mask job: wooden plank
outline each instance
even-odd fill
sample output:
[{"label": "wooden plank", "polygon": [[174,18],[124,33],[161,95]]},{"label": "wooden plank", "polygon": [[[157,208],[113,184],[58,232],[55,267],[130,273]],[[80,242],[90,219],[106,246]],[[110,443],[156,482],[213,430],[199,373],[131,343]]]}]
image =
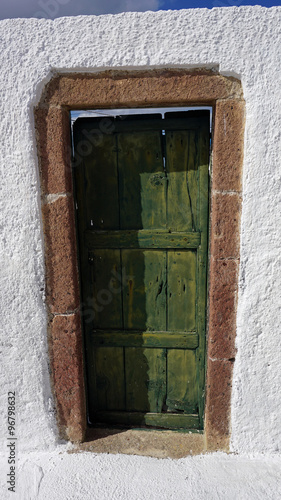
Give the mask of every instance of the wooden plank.
[{"label": "wooden plank", "polygon": [[198,226],[198,209],[199,211],[198,198],[199,187],[198,182],[198,164],[196,155],[198,146],[198,141],[197,136],[195,131],[190,131],[189,136],[188,156],[187,173],[187,182],[189,198],[190,198],[192,218],[192,226],[194,231],[196,231]]},{"label": "wooden plank", "polygon": [[124,329],[141,330],[165,330],[166,322],[166,252],[153,250],[122,250],[122,265],[128,279],[123,292],[123,307]]},{"label": "wooden plank", "polygon": [[125,361],[126,395],[126,411],[161,412],[166,395],[166,349],[125,348]]},{"label": "wooden plank", "polygon": [[97,393],[96,397],[97,403],[97,409],[102,410],[125,410],[124,367],[123,348],[107,347],[96,347],[94,352],[95,360],[96,382],[96,387]]},{"label": "wooden plank", "polygon": [[[92,145],[92,153],[84,157],[85,173],[85,197],[87,228],[100,229],[119,229],[119,211],[118,188],[117,158],[116,149],[116,137],[110,135],[102,134],[94,148]],[[91,140],[97,139],[90,131],[85,132],[91,147]]]},{"label": "wooden plank", "polygon": [[87,397],[87,407],[88,413],[87,417],[89,418],[97,408],[97,398],[96,379],[94,354],[89,335],[87,333],[87,327],[92,326],[91,322],[93,317],[94,311],[92,306],[93,290],[89,277],[91,273],[88,258],[88,250],[84,243],[84,233],[87,226],[86,207],[84,161],[84,157],[79,155],[77,149],[79,142],[85,139],[82,133],[82,127],[79,123],[75,123],[73,132],[74,146],[74,166],[72,170],[74,183],[74,194],[76,210],[76,226],[78,250],[81,291],[81,316],[84,339],[84,351]]},{"label": "wooden plank", "polygon": [[176,232],[178,233],[163,231],[150,231],[144,230],[132,231],[113,231],[107,232],[87,231],[85,235],[85,239],[87,247],[92,248],[164,248],[196,248],[200,245],[201,237],[200,232]]},{"label": "wooden plank", "polygon": [[163,158],[161,138],[161,132],[133,132],[118,135],[118,159],[119,181],[120,217],[120,229],[137,229],[166,228],[166,175],[163,169]]},{"label": "wooden plank", "polygon": [[166,403],[167,407],[167,411],[180,411],[186,413],[198,413],[198,385],[196,367],[196,352],[189,350],[169,349],[167,352],[167,398]]},{"label": "wooden plank", "polygon": [[91,337],[88,333],[86,328],[84,326],[85,350],[84,354],[85,364],[85,368],[87,384],[86,386],[87,392],[87,404],[88,416],[92,415],[94,411],[96,411],[98,407],[97,392],[96,382],[95,361],[95,349],[91,342]]},{"label": "wooden plank", "polygon": [[191,201],[189,189],[187,169],[188,166],[189,132],[184,130],[182,131],[172,131],[166,133],[166,165],[168,181],[167,202],[167,219],[168,229],[175,231],[192,231],[194,227]]},{"label": "wooden plank", "polygon": [[122,312],[122,296],[123,290],[122,275],[122,271],[120,259],[120,251],[111,249],[105,250],[98,249],[91,253],[90,260],[90,267],[92,279],[93,294],[92,298],[84,299],[88,306],[92,307],[92,322],[93,328],[111,328],[120,329],[123,327]]},{"label": "wooden plank", "polygon": [[196,328],[196,311],[195,307],[196,299],[196,251],[191,250],[181,251],[175,251],[171,250],[167,252],[168,254],[168,262],[167,281],[168,285],[167,294],[168,307],[167,322],[167,330],[176,331],[194,331]]},{"label": "wooden plank", "polygon": [[95,415],[95,421],[99,423],[118,424],[130,427],[133,426],[146,427],[144,426],[155,427],[166,429],[200,429],[200,425],[198,415],[182,415],[180,414],[156,413],[126,412],[97,412]]},{"label": "wooden plank", "polygon": [[160,348],[189,349],[196,349],[198,346],[198,334],[192,332],[188,333],[168,332],[164,331],[152,332],[145,331],[147,332],[117,331],[93,331],[91,335],[92,339],[92,344],[97,346],[140,347],[156,347]]},{"label": "wooden plank", "polygon": [[199,346],[196,352],[197,362],[197,376],[199,388],[199,393],[203,395],[199,400],[199,409],[200,425],[203,427],[205,397],[205,362],[206,328],[206,309],[207,291],[208,239],[209,195],[209,174],[208,170],[209,150],[209,142],[208,123],[206,119],[202,124],[202,128],[199,135],[198,161],[199,167],[199,227],[202,233],[202,237],[201,244],[198,250],[197,257],[198,261],[197,284],[198,291],[197,310],[197,321],[199,337]]}]

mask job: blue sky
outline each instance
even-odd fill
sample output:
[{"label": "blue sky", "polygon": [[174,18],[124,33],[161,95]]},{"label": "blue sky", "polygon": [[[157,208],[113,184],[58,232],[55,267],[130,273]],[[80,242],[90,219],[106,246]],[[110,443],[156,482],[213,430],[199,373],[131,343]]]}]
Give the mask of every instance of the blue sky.
[{"label": "blue sky", "polygon": [[111,13],[116,13],[128,11],[165,10],[171,9],[176,10],[187,8],[196,8],[203,7],[210,8],[219,6],[224,7],[244,5],[262,5],[267,7],[281,5],[281,0],[101,0],[4,0],[0,0],[0,19],[23,17],[43,17],[51,19],[58,17],[85,14],[93,14],[97,15]]}]

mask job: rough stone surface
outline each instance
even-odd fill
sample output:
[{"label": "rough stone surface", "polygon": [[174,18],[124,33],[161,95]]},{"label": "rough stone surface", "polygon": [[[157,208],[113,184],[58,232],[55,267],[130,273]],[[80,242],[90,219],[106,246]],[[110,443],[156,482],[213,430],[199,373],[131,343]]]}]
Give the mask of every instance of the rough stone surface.
[{"label": "rough stone surface", "polygon": [[214,133],[213,156],[214,163],[218,164],[218,168],[214,174],[213,179],[213,189],[224,191],[241,191],[241,173],[243,154],[243,149],[244,123],[245,117],[244,106],[241,101],[229,100],[227,101],[217,101],[215,109],[215,122]]},{"label": "rough stone surface", "polygon": [[85,400],[85,393],[83,373],[82,344],[82,337],[80,313],[69,315],[63,315],[55,316],[50,323],[50,336],[52,340],[50,352],[51,356],[52,381],[54,385],[59,425],[62,437],[76,441],[80,441],[84,438],[86,423]]},{"label": "rough stone surface", "polygon": [[37,141],[40,162],[41,183],[43,194],[68,193],[72,191],[71,172],[71,165],[70,161],[71,157],[70,135],[69,112],[62,108],[53,108],[48,109],[38,108],[35,111],[35,119],[37,138],[40,134],[41,139],[40,143]]},{"label": "rough stone surface", "polygon": [[[208,358],[207,367],[209,374],[208,381],[206,387],[206,392],[207,396],[206,400],[206,420],[207,434],[210,446],[209,448],[220,446],[228,448],[228,442],[227,437],[230,431],[230,410],[227,403],[228,397],[231,393],[232,383],[233,361],[221,359],[214,359]],[[215,406],[216,412],[212,411],[212,406]]]},{"label": "rough stone surface", "polygon": [[77,271],[76,241],[74,215],[73,201],[69,196],[65,195],[57,198],[50,202],[43,205],[43,220],[46,246],[45,244],[46,274],[46,291],[48,308],[51,313],[64,313],[73,311],[79,307],[79,293]]},{"label": "rough stone surface", "polygon": [[157,458],[171,458],[176,459],[184,457],[188,455],[195,455],[206,452],[206,444],[204,435],[199,433],[183,433],[172,431],[135,430],[101,429],[90,429],[85,442],[74,449],[73,452],[91,451],[97,453],[112,453],[116,454],[121,453],[132,455],[136,455],[149,456]]},{"label": "rough stone surface", "polygon": [[[110,101],[112,107],[125,106],[131,107],[133,106],[148,105],[152,102],[157,105],[163,105],[184,102],[198,103],[202,102],[212,104],[216,99],[233,97],[242,98],[240,82],[235,79],[229,79],[206,70],[197,71],[194,76],[194,70],[182,78],[179,71],[153,71],[149,73],[136,72],[134,78],[121,72],[116,74],[109,73],[101,73],[94,78],[85,75],[82,79],[74,75],[70,75],[55,79],[50,83],[42,97],[41,105],[64,106],[75,108],[99,107],[107,106]],[[118,81],[118,85],[113,85],[112,79]]]},{"label": "rough stone surface", "polygon": [[[241,210],[241,197],[237,194],[223,194],[215,193],[212,199],[212,220],[211,243],[211,255],[215,258],[239,258],[240,250],[240,240],[239,235]],[[218,165],[214,163],[216,166],[215,173],[219,169]]]},{"label": "rough stone surface", "polygon": [[[59,442],[48,370],[47,321],[44,291],[44,260],[38,167],[33,110],[38,105],[44,87],[56,73],[97,72],[116,69],[137,70],[196,67],[213,68],[221,74],[241,79],[246,108],[240,253],[241,262],[238,295],[236,356],[231,396],[231,449],[239,454],[248,453],[244,461],[239,457],[224,458],[230,466],[225,474],[223,459],[216,471],[217,483],[213,490],[213,499],[220,492],[222,498],[244,498],[266,498],[271,487],[270,499],[280,495],[276,478],[280,471],[272,457],[260,469],[249,453],[279,453],[281,444],[280,417],[281,397],[280,344],[280,230],[280,160],[281,152],[280,129],[280,35],[281,7],[269,9],[258,7],[235,8],[149,13],[131,13],[114,16],[63,18],[55,20],[8,20],[0,22],[1,40],[1,103],[0,140],[2,180],[1,213],[1,287],[0,291],[3,364],[0,377],[1,391],[1,408],[6,409],[6,395],[9,390],[16,390],[20,457],[26,460],[25,452],[56,449],[58,454],[62,446]],[[131,487],[142,486],[143,498],[149,492],[151,498],[159,498],[164,491],[178,492],[177,477],[179,464],[167,459],[163,474],[157,475],[158,466],[145,457],[116,457],[116,462],[108,454],[100,457],[82,453],[80,467],[93,471],[101,479],[98,492],[102,498],[133,498]],[[47,474],[40,493],[42,498],[52,498],[51,490],[60,498],[72,491],[77,462],[72,458],[65,468],[56,467],[59,455],[53,462],[48,453],[46,461],[26,461],[25,474],[37,478],[26,488],[38,488],[26,498],[35,498],[42,476]],[[214,470],[216,458],[203,456],[193,463],[204,464],[190,479],[194,492],[194,484],[199,485],[201,498],[208,498],[208,486]],[[142,480],[149,467],[152,471],[152,479],[146,490]],[[6,450],[6,428],[3,423],[0,430],[2,450]],[[182,466],[186,477],[190,462],[185,458]],[[85,497],[94,498],[87,480]],[[247,464],[250,468],[250,479],[243,474]],[[124,480],[120,486],[120,471],[125,471]],[[237,477],[235,463],[242,464]],[[92,484],[96,480],[88,473],[87,478]],[[85,492],[80,481],[77,492]],[[173,488],[163,491],[162,484]],[[241,493],[241,483],[248,490]],[[255,487],[258,483],[260,487],[257,496]],[[110,483],[107,473],[115,479]]]},{"label": "rough stone surface", "polygon": [[227,359],[234,358],[236,353],[235,344],[236,319],[237,289],[237,281],[239,266],[239,262],[234,260],[215,260],[211,257],[210,266],[210,277],[211,275],[209,294],[209,320],[208,355],[212,358]]}]

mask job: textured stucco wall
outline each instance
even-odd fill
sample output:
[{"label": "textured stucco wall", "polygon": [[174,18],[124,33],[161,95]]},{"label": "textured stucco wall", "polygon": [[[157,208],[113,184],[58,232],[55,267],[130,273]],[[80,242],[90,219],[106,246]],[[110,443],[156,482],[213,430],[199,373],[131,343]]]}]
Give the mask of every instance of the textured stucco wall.
[{"label": "textured stucco wall", "polygon": [[[241,230],[241,261],[237,327],[237,348],[232,399],[232,450],[242,453],[261,452],[278,452],[280,445],[281,369],[279,360],[281,311],[280,306],[281,273],[280,242],[281,230],[279,205],[281,200],[280,161],[281,146],[280,135],[280,44],[281,8],[242,7],[238,8],[148,13],[130,13],[114,16],[63,18],[54,21],[40,20],[7,20],[0,23],[1,48],[0,101],[1,110],[0,133],[1,163],[1,285],[0,290],[1,328],[1,409],[5,414],[7,391],[17,391],[17,431],[20,451],[53,449],[59,447],[49,380],[44,293],[44,271],[39,179],[34,127],[33,108],[38,102],[45,84],[57,72],[95,72],[107,69],[142,69],[168,67],[203,67],[214,68],[224,75],[241,78],[246,106],[246,117],[242,225]],[[0,427],[1,444],[6,442],[7,431],[3,415]]]}]

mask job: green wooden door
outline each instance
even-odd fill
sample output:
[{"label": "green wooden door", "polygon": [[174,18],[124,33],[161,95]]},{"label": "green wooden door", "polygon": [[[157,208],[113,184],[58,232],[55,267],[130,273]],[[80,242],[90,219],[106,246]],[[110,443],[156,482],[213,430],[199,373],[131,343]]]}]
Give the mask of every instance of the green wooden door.
[{"label": "green wooden door", "polygon": [[166,113],[164,120],[160,115],[141,115],[112,120],[110,127],[99,119],[80,118],[74,123],[74,175],[82,300],[82,313],[85,343],[89,422],[94,424],[103,423],[166,428],[202,429],[204,404],[205,326],[208,216],[208,181],[209,113],[200,111],[194,113]]}]

